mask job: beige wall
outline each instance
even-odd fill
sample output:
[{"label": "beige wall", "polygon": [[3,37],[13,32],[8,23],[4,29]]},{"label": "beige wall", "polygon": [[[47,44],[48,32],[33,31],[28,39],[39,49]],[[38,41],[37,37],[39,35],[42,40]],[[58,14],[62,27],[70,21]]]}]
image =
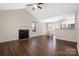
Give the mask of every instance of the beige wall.
[{"label": "beige wall", "polygon": [[60,30],[55,30],[56,34],[56,38],[58,39],[70,41],[77,42],[76,35],[76,31],[73,29],[69,30],[65,29],[67,30],[62,30],[58,29]]},{"label": "beige wall", "polygon": [[76,27],[77,39],[79,43],[79,12],[75,15],[77,16],[76,19]]},{"label": "beige wall", "polygon": [[[37,20],[33,17],[31,17],[33,16],[29,14],[26,10],[22,9],[17,9],[19,10],[5,10],[7,11],[3,10],[5,11],[0,11],[0,42],[11,41],[9,40],[14,40],[18,39],[18,30],[22,28],[27,29],[29,29],[29,33],[30,31],[29,35],[30,37],[34,36],[43,35],[44,34],[43,30],[44,31],[43,25],[45,24],[43,23],[36,23],[38,24],[37,27],[37,31],[36,32],[32,32],[31,26],[32,22],[33,21]],[[41,27],[41,25],[42,25],[42,26]]]}]

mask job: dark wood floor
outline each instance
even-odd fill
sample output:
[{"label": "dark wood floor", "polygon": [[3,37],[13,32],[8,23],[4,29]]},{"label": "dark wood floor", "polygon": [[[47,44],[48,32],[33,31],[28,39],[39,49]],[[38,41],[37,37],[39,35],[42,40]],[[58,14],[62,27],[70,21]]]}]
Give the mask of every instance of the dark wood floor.
[{"label": "dark wood floor", "polygon": [[0,55],[3,56],[71,56],[69,55],[74,56],[78,55],[77,52],[77,45],[76,47],[77,44],[73,42],[64,41],[62,40],[54,39],[50,37],[46,36],[38,36],[40,37],[31,38],[24,40],[20,41],[22,40],[17,40],[9,42],[1,43],[0,44]]}]

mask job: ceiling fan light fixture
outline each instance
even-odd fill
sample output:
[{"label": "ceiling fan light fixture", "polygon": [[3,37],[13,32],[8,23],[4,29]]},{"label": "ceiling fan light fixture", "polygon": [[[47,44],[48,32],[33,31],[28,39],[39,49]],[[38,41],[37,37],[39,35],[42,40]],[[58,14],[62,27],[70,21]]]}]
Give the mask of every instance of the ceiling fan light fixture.
[{"label": "ceiling fan light fixture", "polygon": [[35,8],[37,8],[37,4],[36,4],[32,6]]},{"label": "ceiling fan light fixture", "polygon": [[34,3],[32,4],[27,4],[27,6],[32,6],[33,7],[32,10],[37,9],[37,8],[42,9],[42,7],[40,5],[45,3]]}]

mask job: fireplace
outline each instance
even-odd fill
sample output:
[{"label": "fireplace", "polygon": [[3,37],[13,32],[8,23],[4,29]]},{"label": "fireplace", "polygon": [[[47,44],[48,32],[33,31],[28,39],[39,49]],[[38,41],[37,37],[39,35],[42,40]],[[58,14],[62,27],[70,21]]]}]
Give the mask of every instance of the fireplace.
[{"label": "fireplace", "polygon": [[29,30],[25,29],[19,29],[19,39],[22,39],[29,38]]}]

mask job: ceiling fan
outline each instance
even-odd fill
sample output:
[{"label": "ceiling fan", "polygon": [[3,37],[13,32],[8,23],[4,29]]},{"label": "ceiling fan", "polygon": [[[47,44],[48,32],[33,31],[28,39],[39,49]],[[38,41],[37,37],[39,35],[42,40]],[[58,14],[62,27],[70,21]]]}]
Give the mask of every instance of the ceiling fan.
[{"label": "ceiling fan", "polygon": [[41,9],[43,8],[39,5],[45,4],[43,3],[31,3],[33,4],[28,4],[25,6],[33,6],[33,10],[37,8]]}]

